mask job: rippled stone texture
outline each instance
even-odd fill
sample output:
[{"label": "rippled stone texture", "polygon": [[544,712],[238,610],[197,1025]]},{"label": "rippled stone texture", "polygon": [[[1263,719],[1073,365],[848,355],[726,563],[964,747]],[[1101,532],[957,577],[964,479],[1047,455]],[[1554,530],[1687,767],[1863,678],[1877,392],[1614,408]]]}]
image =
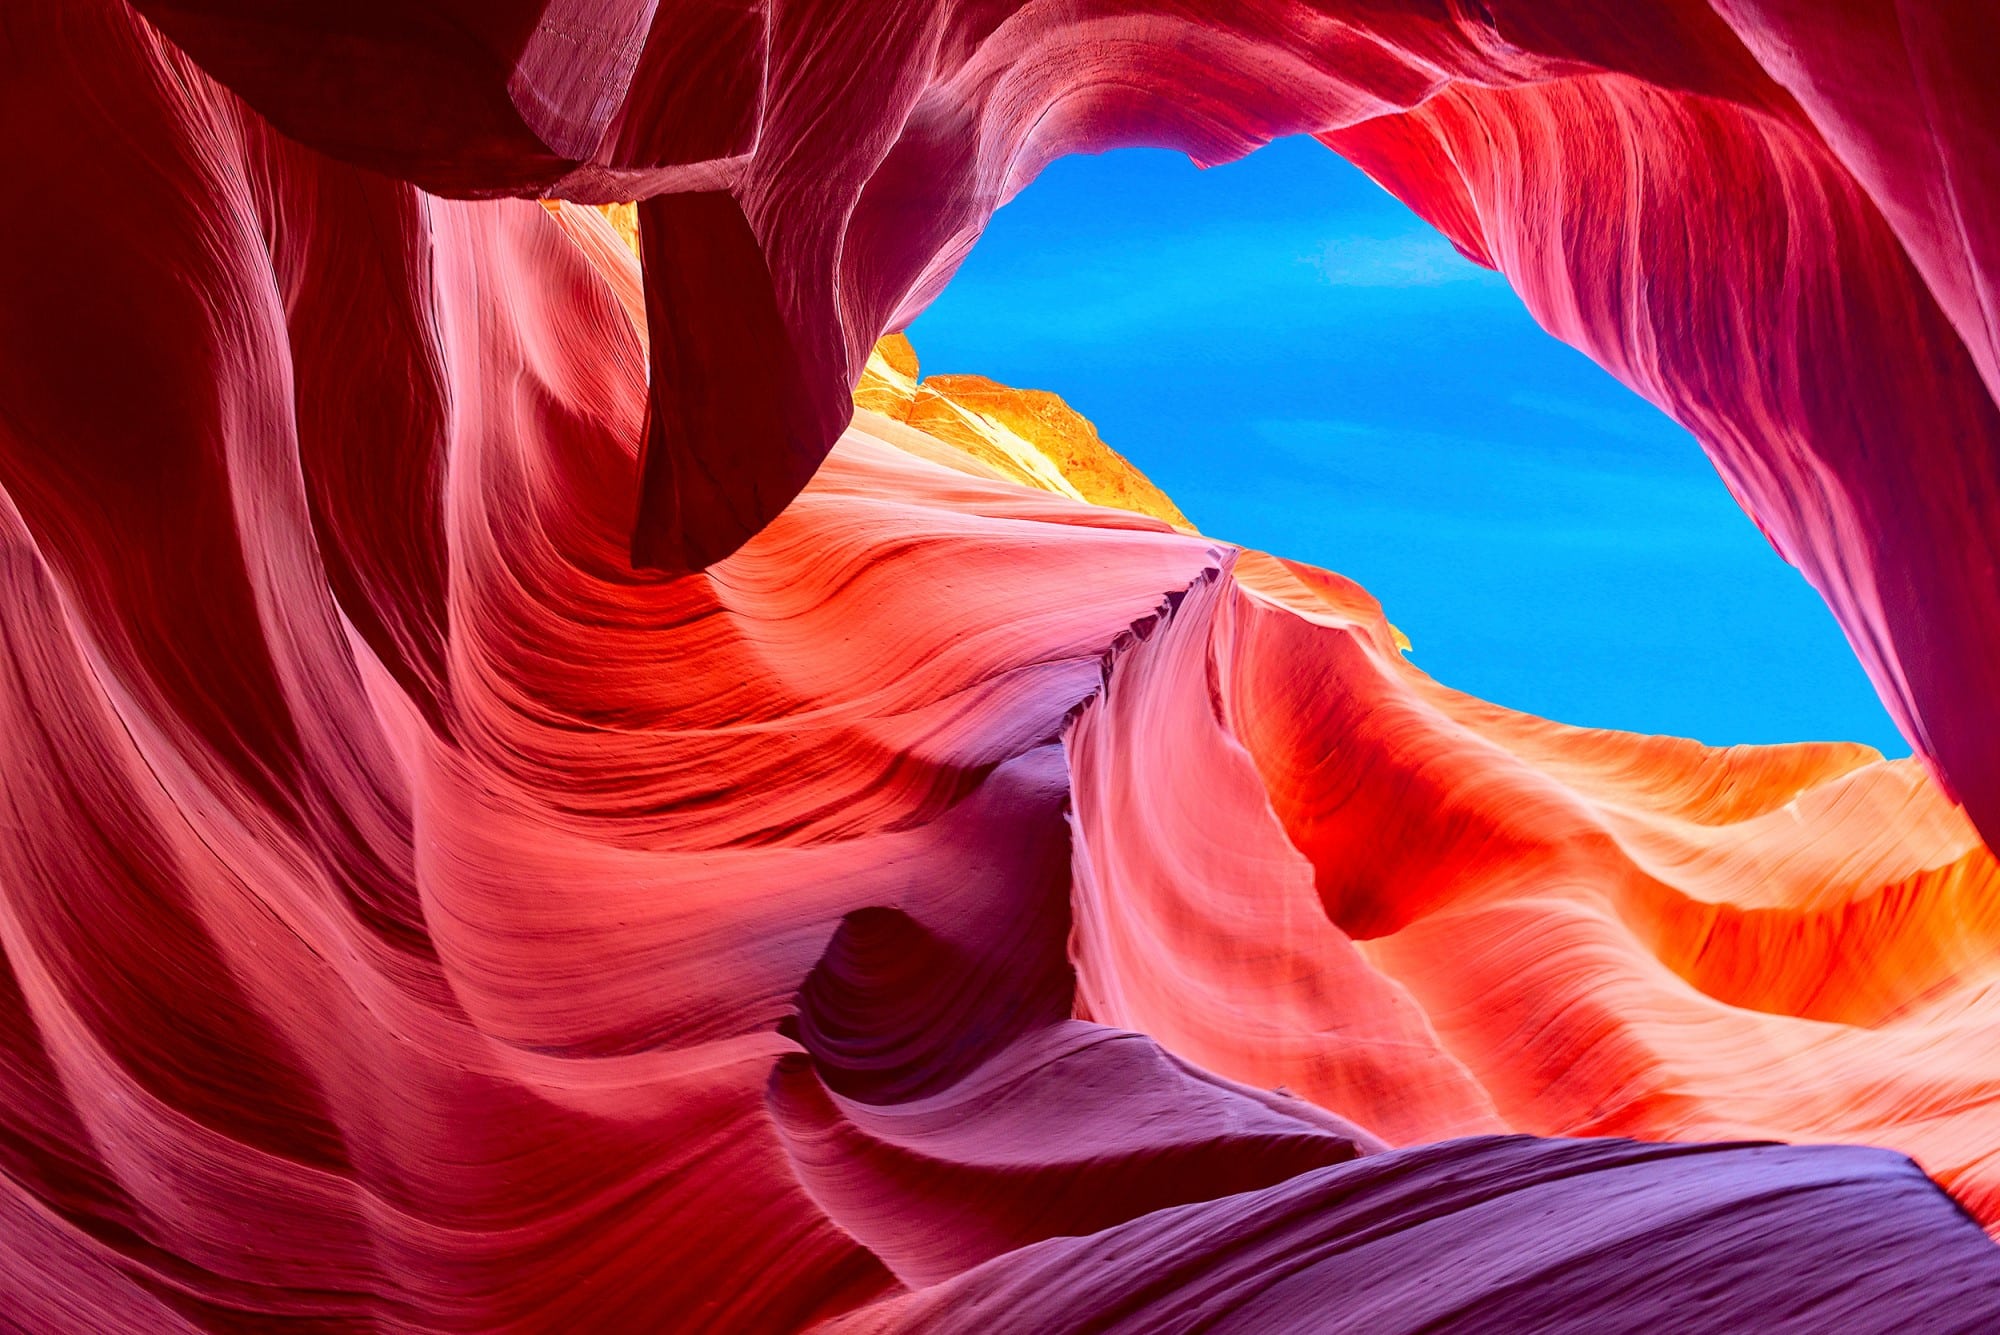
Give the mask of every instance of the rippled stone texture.
[{"label": "rippled stone texture", "polygon": [[[32,1330],[1325,1328],[1968,1329],[2000,1326],[1995,1033],[1991,748],[1990,339],[1981,27],[1774,6],[1181,6],[146,2],[81,0],[0,19],[12,207],[0,256],[0,1317]],[[1963,812],[1925,767],[1838,744],[1732,750],[1565,728],[1460,697],[1409,665],[1372,599],[1339,577],[1202,537],[1057,402],[978,383],[923,381],[894,344],[865,376],[868,351],[937,289],[991,208],[1059,151],[1150,138],[1217,160],[1285,129],[1318,130],[1511,275],[1542,317],[1693,424],[1757,519],[1818,581]],[[600,212],[501,195],[632,200],[647,274]],[[1881,1148],[1642,1143],[1687,1138],[1861,1141]]]},{"label": "rippled stone texture", "polygon": [[[485,0],[356,7],[345,0],[141,0],[139,7],[282,130],[326,151],[449,194],[539,193],[594,200],[668,199],[651,206],[688,246],[731,257],[743,294],[764,292],[732,210],[673,201],[722,190],[741,205],[784,327],[748,366],[688,368],[694,385],[725,375],[744,397],[802,399],[748,431],[662,437],[647,475],[686,503],[654,509],[638,544],[655,559],[707,563],[778,511],[845,426],[849,390],[879,333],[910,319],[947,279],[991,211],[1061,153],[1145,141],[1220,162],[1280,134],[1311,131],[1356,160],[1476,257],[1505,271],[1537,316],[1693,429],[1750,515],[1826,597],[1899,725],[1989,835],[2000,834],[2000,588],[1986,534],[2000,501],[2000,338],[1993,316],[2000,251],[1999,89],[1985,56],[2000,39],[2000,9],[1876,0],[1644,0],[1609,11],[1595,0],[1325,0],[1321,3],[969,3],[965,0]],[[742,301],[684,317],[735,329]],[[679,379],[655,374],[655,402],[676,403]]]}]

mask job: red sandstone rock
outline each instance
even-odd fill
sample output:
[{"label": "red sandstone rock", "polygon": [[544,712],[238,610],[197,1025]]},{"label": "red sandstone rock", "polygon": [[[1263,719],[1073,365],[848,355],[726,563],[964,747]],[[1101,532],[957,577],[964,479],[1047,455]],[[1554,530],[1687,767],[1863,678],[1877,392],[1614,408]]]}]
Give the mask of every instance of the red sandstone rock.
[{"label": "red sandstone rock", "polygon": [[[1412,1326],[1981,1329],[2000,1319],[2000,1255],[1916,1167],[1888,1150],[1444,1138],[1482,1131],[1864,1141],[1902,1151],[1995,1228],[1995,867],[1972,822],[1994,822],[1991,557],[1990,110],[1977,38],[1876,7],[1514,5],[1153,13],[1116,7],[147,3],[169,37],[107,0],[0,19],[12,207],[0,271],[0,1299],[29,1330],[264,1329],[923,1329]],[[1916,763],[1833,744],[1731,751],[1561,727],[1467,700],[1402,661],[1374,602],[1347,581],[1059,494],[1070,477],[876,416],[843,431],[862,356],[942,282],[989,210],[1057,152],[1146,138],[1219,159],[1286,129],[1317,129],[1515,281],[1538,314],[1692,424],[1760,523],[1825,589],[1889,700],[1971,814]],[[444,199],[423,190],[640,199],[648,277],[593,211]]]}]

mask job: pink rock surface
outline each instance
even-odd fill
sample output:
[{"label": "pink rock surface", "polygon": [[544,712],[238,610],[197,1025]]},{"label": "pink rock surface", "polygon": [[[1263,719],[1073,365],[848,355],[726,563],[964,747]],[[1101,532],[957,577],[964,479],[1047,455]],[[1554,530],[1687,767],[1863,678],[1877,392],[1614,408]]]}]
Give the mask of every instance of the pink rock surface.
[{"label": "pink rock surface", "polygon": [[[1996,1003],[1990,740],[1992,343],[1982,341],[1990,116],[1974,42],[1886,12],[1644,6],[1264,6],[144,3],[84,0],[0,18],[11,206],[0,275],[0,1320],[32,1330],[1063,1329],[1561,1328],[1986,1329],[2000,1320]],[[907,422],[849,415],[865,352],[939,287],[991,209],[1058,152],[1147,139],[1216,160],[1296,129],[1319,131],[1512,276],[1539,315],[1694,425],[1757,520],[1817,580],[1937,772],[1836,744],[1731,751],[1559,727],[1460,697],[1403,662],[1373,600],[1340,578],[1019,484]],[[646,274],[593,212],[428,193],[638,198]],[[1861,1140],[1888,1148],[1654,1145],[1489,1135]],[[1926,130],[1883,121],[1916,96]]]},{"label": "pink rock surface", "polygon": [[[760,248],[783,338],[768,332],[754,273],[741,303],[714,301],[684,318],[758,336],[765,354],[727,371],[726,389],[759,406],[732,450],[706,432],[654,438],[640,555],[703,564],[737,545],[787,502],[846,422],[846,396],[878,334],[911,318],[948,277],[992,209],[1060,153],[1142,142],[1183,147],[1201,162],[1227,160],[1279,134],[1316,131],[1514,283],[1537,316],[1693,429],[1751,516],[1826,597],[1903,731],[1990,835],[2000,831],[2000,591],[1984,530],[2000,499],[1994,268],[2000,240],[1994,82],[1982,63],[2000,19],[1976,6],[1917,7],[1888,0],[1648,0],[1611,11],[1589,0],[1226,5],[994,3],[910,0],[828,4],[509,0],[354,7],[343,0],[142,0],[139,7],[278,127],[326,151],[452,194],[542,193],[603,200],[719,190],[733,196]],[[654,365],[657,418],[701,427],[678,406],[720,392],[714,367]],[[705,207],[731,274],[754,269],[726,205],[659,204],[661,219]],[[662,499],[667,477],[703,503],[678,511]]]}]

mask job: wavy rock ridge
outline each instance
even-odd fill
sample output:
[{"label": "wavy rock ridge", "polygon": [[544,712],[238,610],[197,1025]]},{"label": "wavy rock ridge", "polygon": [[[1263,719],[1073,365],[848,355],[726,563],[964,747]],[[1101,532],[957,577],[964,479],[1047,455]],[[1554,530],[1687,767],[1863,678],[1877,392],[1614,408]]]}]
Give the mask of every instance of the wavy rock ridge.
[{"label": "wavy rock ridge", "polygon": [[[1976,320],[1988,292],[1978,15],[1948,33],[1888,8],[1467,6],[1179,7],[160,3],[89,0],[0,18],[15,207],[0,258],[0,744],[0,1318],[30,1330],[1563,1329],[1980,1330],[2000,1326],[1995,923],[1986,727],[1992,347]],[[1219,157],[1292,128],[1317,129],[1515,279],[1541,317],[1692,423],[1765,530],[1821,584],[1928,762],[1832,744],[1730,749],[1560,727],[1454,694],[1405,662],[1375,602],[1340,577],[1205,538],[1058,403],[863,355],[941,283],[991,207],[1062,150],[1147,138]],[[633,253],[600,212],[497,195],[638,199]],[[1876,113],[1907,93],[1928,138]]]},{"label": "wavy rock ridge", "polygon": [[142,0],[139,8],[282,131],[318,148],[447,194],[641,200],[658,242],[647,285],[705,333],[652,370],[657,440],[648,452],[638,546],[647,560],[701,567],[736,547],[793,496],[847,424],[850,389],[879,333],[909,320],[941,286],[993,209],[1063,152],[1149,141],[1219,162],[1280,134],[1312,131],[1368,169],[1473,256],[1504,269],[1537,317],[1689,426],[1762,530],[1825,596],[1904,733],[1991,837],[2000,827],[2000,744],[1987,703],[2000,694],[2000,596],[1985,531],[1999,498],[1999,215],[1991,133],[2000,105],[1982,55],[2000,38],[2000,14],[1981,6],[1914,7],[1891,0],[1645,0],[1608,15],[1594,0],[1204,5],[871,0],[867,3],[440,0],[358,11],[344,0]]}]

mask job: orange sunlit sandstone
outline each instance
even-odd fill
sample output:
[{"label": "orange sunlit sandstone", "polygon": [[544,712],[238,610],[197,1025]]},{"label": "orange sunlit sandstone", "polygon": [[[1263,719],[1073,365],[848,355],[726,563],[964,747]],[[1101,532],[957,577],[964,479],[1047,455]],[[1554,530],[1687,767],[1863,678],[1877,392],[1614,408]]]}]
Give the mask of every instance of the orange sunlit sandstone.
[{"label": "orange sunlit sandstone", "polygon": [[[1996,24],[1984,8],[1765,0],[1478,4],[446,3],[77,0],[0,23],[15,189],[0,284],[0,1324],[32,1331],[1985,1331],[2000,1327],[2000,945],[1990,833],[2000,820],[1996,351]],[[1920,755],[1902,762],[1834,742],[1733,750],[1558,726],[1456,694],[1412,665],[1372,597],[1345,578],[1204,536],[1057,398],[965,376],[923,378],[900,329],[945,281],[992,209],[1061,152],[1158,141],[1215,162],[1290,131],[1317,132],[1514,282],[1538,317],[1690,425],[1756,522],[1823,590]]]},{"label": "orange sunlit sandstone", "polygon": [[977,375],[943,375],[919,380],[917,355],[906,337],[890,334],[870,356],[855,392],[856,406],[917,428],[923,435],[948,444],[1007,479],[1088,502],[1147,514],[1190,532],[1193,526],[1165,494],[1099,437],[1093,425],[1051,392],[1011,388]]}]

